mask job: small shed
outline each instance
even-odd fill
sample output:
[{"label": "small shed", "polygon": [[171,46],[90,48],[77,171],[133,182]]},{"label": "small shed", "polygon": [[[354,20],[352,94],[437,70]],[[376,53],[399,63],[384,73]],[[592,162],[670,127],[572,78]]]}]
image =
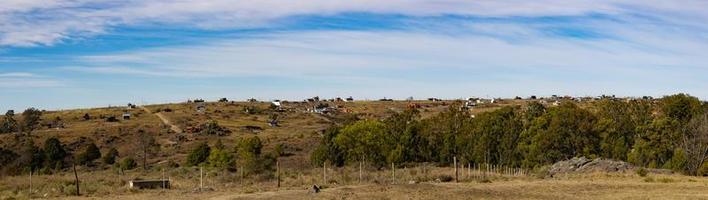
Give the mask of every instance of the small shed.
[{"label": "small shed", "polygon": [[129,188],[142,189],[151,189],[162,188],[169,189],[170,187],[170,181],[167,179],[160,179],[158,180],[130,180],[129,183]]}]

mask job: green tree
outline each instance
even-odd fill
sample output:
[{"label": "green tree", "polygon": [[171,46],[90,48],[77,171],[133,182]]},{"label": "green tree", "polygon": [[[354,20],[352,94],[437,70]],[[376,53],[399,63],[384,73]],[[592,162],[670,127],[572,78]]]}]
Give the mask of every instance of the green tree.
[{"label": "green tree", "polygon": [[682,123],[686,123],[696,115],[702,113],[703,109],[701,103],[699,99],[686,94],[681,93],[669,96],[665,96],[661,101],[661,110],[664,115],[672,119],[677,120]]},{"label": "green tree", "polygon": [[56,137],[52,137],[47,139],[44,144],[44,150],[46,161],[47,164],[44,166],[50,167],[54,167],[55,169],[64,167],[63,166],[63,160],[67,154],[61,143]]},{"label": "green tree", "polygon": [[596,128],[599,132],[601,139],[600,143],[601,153],[603,157],[621,160],[626,160],[629,152],[634,142],[635,135],[637,128],[635,122],[634,124],[631,115],[635,113],[630,112],[631,106],[626,102],[608,99],[604,99],[597,104],[596,107],[598,111],[596,114],[598,117]]},{"label": "green tree", "polygon": [[22,126],[23,130],[29,133],[36,129],[39,124],[40,124],[42,112],[39,110],[35,108],[27,108],[22,114]]},{"label": "green tree", "polygon": [[524,162],[525,166],[531,167],[539,165],[548,164],[561,160],[569,159],[575,156],[588,156],[593,157],[597,155],[599,147],[599,134],[593,129],[596,120],[592,113],[570,102],[563,102],[560,106],[550,108],[547,113],[535,120],[527,132],[523,133],[528,135],[522,137],[530,140],[523,149],[527,151]]},{"label": "green tree", "polygon": [[101,154],[100,149],[93,143],[89,143],[91,144],[88,144],[84,151],[77,156],[77,160],[79,164],[86,165],[90,165],[95,160],[99,158],[101,158]]},{"label": "green tree", "polygon": [[18,131],[18,124],[14,117],[14,115],[15,115],[13,110],[8,110],[4,116],[2,122],[0,122],[0,133],[10,133]]},{"label": "green tree", "polygon": [[383,122],[372,120],[363,120],[354,123],[343,128],[334,140],[335,144],[344,152],[345,161],[350,162],[359,161],[362,157],[378,166],[386,166],[386,155],[389,153],[384,149],[384,145],[386,142],[386,128]]},{"label": "green tree", "polygon": [[654,168],[658,168],[664,166],[672,157],[678,141],[680,141],[680,134],[679,129],[681,126],[679,121],[666,117],[661,117],[656,119],[647,127],[645,131],[638,133],[635,139],[634,145],[628,156],[628,161],[636,165]]},{"label": "green tree", "polygon": [[474,127],[472,133],[474,145],[472,150],[473,154],[473,159],[478,163],[484,163],[503,164],[509,166],[518,165],[521,155],[518,151],[517,147],[523,127],[523,123],[521,117],[518,113],[516,108],[512,107],[505,107],[498,110],[481,114],[474,119]]},{"label": "green tree", "polygon": [[238,157],[238,165],[243,167],[246,173],[257,173],[268,172],[272,171],[272,166],[274,165],[276,157],[270,154],[262,155],[262,149],[263,145],[259,137],[255,136],[257,137],[245,138],[239,141],[236,149]]},{"label": "green tree", "polygon": [[329,161],[329,163],[338,166],[342,166],[344,163],[344,151],[333,141],[340,132],[340,127],[334,126],[327,129],[323,131],[323,136],[320,143],[311,154],[311,161],[313,165],[318,166],[322,166],[325,161]]},{"label": "green tree", "polygon": [[16,160],[19,155],[14,152],[13,151],[1,148],[0,149],[0,170],[1,170],[5,167],[9,166]]},{"label": "green tree", "polygon": [[214,167],[220,169],[231,169],[235,168],[235,164],[233,156],[234,155],[230,152],[229,152],[222,148],[216,148],[210,151],[207,161],[210,167]]},{"label": "green tree", "polygon": [[206,161],[209,156],[211,152],[211,148],[209,146],[206,142],[204,142],[197,145],[189,154],[186,161],[185,165],[190,166],[195,166],[200,164]]}]

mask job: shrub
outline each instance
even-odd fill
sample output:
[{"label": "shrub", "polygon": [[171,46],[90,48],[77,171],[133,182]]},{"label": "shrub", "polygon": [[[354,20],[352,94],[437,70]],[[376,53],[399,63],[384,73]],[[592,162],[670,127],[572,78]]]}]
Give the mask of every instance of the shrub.
[{"label": "shrub", "polygon": [[129,170],[133,169],[138,166],[137,165],[136,161],[131,157],[126,157],[128,158],[123,159],[120,164],[120,168],[124,170]]},{"label": "shrub", "polygon": [[101,157],[101,153],[99,149],[95,144],[91,143],[87,147],[84,152],[80,153],[77,157],[77,161],[81,164],[84,165],[89,164],[95,160]]},{"label": "shrub", "polygon": [[119,154],[117,150],[118,149],[112,148],[104,155],[103,159],[103,163],[106,164],[114,164],[115,162],[115,158],[120,155]]},{"label": "shrub", "polygon": [[648,171],[644,168],[640,168],[635,172],[641,177],[646,177],[648,173]]},{"label": "shrub", "polygon": [[222,149],[217,148],[210,152],[208,159],[208,162],[209,166],[214,167],[220,169],[229,169],[234,168],[234,162],[233,155],[222,148]]},{"label": "shrub", "polygon": [[698,170],[698,174],[696,175],[701,176],[708,176],[708,161],[704,162]]},{"label": "shrub", "polygon": [[449,175],[442,175],[438,178],[440,181],[441,182],[449,182],[453,180],[453,179],[454,178]]},{"label": "shrub", "polygon": [[55,166],[59,165],[60,164],[57,164],[62,162],[67,153],[66,152],[62,146],[61,142],[56,138],[53,137],[46,140],[44,146],[44,152],[46,156],[47,165],[45,166]]},{"label": "shrub", "polygon": [[220,126],[217,121],[213,121],[213,120],[201,125],[201,130],[200,134],[207,135],[214,135],[223,136],[227,135],[232,132],[228,129],[228,128]]},{"label": "shrub", "polygon": [[664,178],[659,178],[658,181],[662,183],[670,183],[675,181],[676,180],[666,177],[662,177]]},{"label": "shrub", "polygon": [[211,149],[206,142],[200,144],[189,153],[187,160],[185,164],[185,165],[190,166],[195,166],[200,164],[207,160],[210,154],[211,150]]}]

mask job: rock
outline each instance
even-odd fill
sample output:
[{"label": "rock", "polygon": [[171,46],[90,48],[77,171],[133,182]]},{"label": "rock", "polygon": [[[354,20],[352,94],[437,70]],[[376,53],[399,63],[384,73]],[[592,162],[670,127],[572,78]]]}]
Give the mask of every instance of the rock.
[{"label": "rock", "polygon": [[407,183],[410,184],[417,184],[417,181],[413,180],[411,180]]},{"label": "rock", "polygon": [[576,157],[571,159],[557,162],[552,165],[548,171],[548,176],[552,177],[557,174],[568,173],[575,173],[598,172],[605,172],[609,173],[616,172],[625,172],[634,169],[634,166],[626,162],[613,160],[610,159],[598,158],[591,160],[584,157]]}]

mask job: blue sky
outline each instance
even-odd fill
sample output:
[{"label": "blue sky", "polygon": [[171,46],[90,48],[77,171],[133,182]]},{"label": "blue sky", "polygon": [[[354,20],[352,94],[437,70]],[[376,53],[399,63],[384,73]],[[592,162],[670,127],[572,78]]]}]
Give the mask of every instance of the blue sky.
[{"label": "blue sky", "polygon": [[708,100],[708,1],[698,0],[661,1],[657,0],[547,0],[527,1],[505,0],[392,0],[388,1],[358,0],[343,1],[317,0],[284,1],[280,0],[245,1],[227,0],[200,1],[194,0],[109,0],[99,1],[77,0],[4,0],[0,4],[0,110],[14,109],[21,110],[31,106],[49,110],[143,103],[179,102],[191,98],[215,99],[222,97],[239,100],[253,97],[264,100],[277,99],[299,100],[310,96],[343,97],[353,96],[358,99],[399,98],[425,98],[505,97],[555,94],[585,96],[612,94],[623,96],[664,95],[683,92]]}]

